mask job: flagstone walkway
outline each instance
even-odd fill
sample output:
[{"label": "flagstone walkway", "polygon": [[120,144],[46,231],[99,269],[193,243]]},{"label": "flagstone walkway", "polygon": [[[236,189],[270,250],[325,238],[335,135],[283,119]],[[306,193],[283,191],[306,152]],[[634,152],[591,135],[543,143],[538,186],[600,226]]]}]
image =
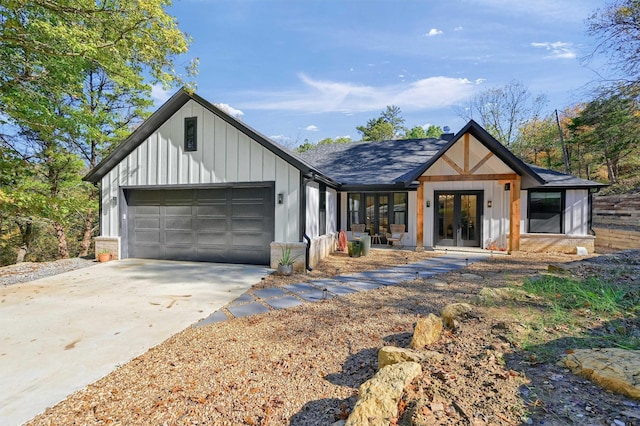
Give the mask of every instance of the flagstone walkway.
[{"label": "flagstone walkway", "polygon": [[313,279],[279,287],[249,290],[222,309],[215,312],[195,325],[197,327],[230,319],[259,314],[277,309],[284,309],[300,305],[309,302],[316,302],[361,291],[366,291],[397,284],[404,281],[429,278],[439,274],[455,271],[490,257],[490,254],[470,252],[448,252],[442,256],[426,259],[416,263],[397,266],[385,269],[367,271],[356,273],[339,275],[332,278]]}]

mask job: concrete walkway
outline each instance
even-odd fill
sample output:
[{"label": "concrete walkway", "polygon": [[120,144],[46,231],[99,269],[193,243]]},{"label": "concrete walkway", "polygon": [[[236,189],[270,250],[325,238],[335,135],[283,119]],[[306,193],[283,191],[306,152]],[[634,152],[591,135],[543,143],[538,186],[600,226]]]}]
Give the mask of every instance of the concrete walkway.
[{"label": "concrete walkway", "polygon": [[130,360],[238,298],[271,271],[267,268],[253,266],[129,259],[106,263],[26,283],[0,288],[0,426],[20,425],[72,393],[99,379]]},{"label": "concrete walkway", "polygon": [[277,309],[283,309],[299,305],[308,302],[316,302],[334,297],[396,284],[400,282],[420,278],[429,278],[438,274],[455,271],[482,260],[489,258],[491,254],[476,252],[447,252],[441,256],[432,258],[415,263],[384,269],[337,276],[331,279],[322,279],[310,280],[274,288],[254,289],[246,292],[232,302],[223,309],[217,311],[195,325],[196,327],[227,320],[234,317],[243,317],[262,313]]}]

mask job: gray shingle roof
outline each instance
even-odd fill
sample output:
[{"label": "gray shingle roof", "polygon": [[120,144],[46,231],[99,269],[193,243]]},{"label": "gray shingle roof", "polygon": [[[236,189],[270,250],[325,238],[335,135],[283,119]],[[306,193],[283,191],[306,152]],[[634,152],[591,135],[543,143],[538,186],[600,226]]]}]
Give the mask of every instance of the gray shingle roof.
[{"label": "gray shingle roof", "polygon": [[603,187],[608,185],[584,179],[552,170],[543,168],[529,164],[528,166],[536,173],[545,180],[546,183],[542,186],[543,188],[568,187],[572,187],[576,188],[581,187]]},{"label": "gray shingle roof", "polygon": [[354,142],[347,144],[335,144],[319,145],[314,149],[298,154],[304,159],[335,180],[345,185],[383,185],[404,184],[411,173],[425,163],[441,149],[448,141],[430,138],[428,139],[396,140],[377,142]]},{"label": "gray shingle roof", "polygon": [[[391,185],[408,187],[416,175],[421,174],[425,164],[431,162],[451,141],[430,138],[426,139],[396,140],[377,142],[354,142],[347,144],[333,144],[321,145],[297,155],[345,187],[367,186],[378,187]],[[597,187],[606,185],[529,164],[525,164],[513,157],[513,162],[523,165],[518,170],[533,174],[538,180],[533,182],[528,188],[578,188]]]}]

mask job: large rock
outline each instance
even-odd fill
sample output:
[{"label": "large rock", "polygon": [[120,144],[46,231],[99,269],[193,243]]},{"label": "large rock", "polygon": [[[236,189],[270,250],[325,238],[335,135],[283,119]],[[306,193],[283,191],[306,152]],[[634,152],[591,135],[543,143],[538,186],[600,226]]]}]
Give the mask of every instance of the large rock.
[{"label": "large rock", "polygon": [[465,316],[472,311],[472,306],[466,303],[454,303],[446,306],[441,310],[441,316],[445,326],[451,329],[456,329],[456,319],[460,317]]},{"label": "large rock", "polygon": [[403,362],[417,362],[419,363],[424,361],[440,363],[444,360],[444,355],[435,351],[424,351],[418,352],[410,349],[400,348],[393,346],[385,346],[380,349],[378,353],[378,368],[381,369],[386,366]]},{"label": "large rock", "polygon": [[605,348],[603,349],[579,349],[566,356],[563,363],[576,374],[586,377],[613,392],[623,394],[636,399],[640,399],[640,350],[627,350],[616,348]]},{"label": "large rock", "polygon": [[429,314],[427,317],[419,319],[416,324],[410,347],[413,349],[421,349],[439,340],[443,330],[443,323],[441,318],[433,314]]},{"label": "large rock", "polygon": [[362,384],[359,389],[358,399],[353,410],[347,420],[345,426],[388,426],[391,418],[398,417],[398,403],[405,387],[416,377],[423,373],[420,364],[413,362],[404,362],[398,364],[388,365],[377,372],[374,377]]}]

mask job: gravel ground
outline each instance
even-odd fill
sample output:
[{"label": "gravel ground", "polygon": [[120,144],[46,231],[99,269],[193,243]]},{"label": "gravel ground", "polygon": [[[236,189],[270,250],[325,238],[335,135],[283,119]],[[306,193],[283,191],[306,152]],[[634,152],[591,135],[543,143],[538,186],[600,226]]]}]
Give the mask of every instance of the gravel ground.
[{"label": "gravel ground", "polygon": [[6,286],[31,281],[66,272],[91,266],[96,264],[95,260],[82,258],[73,258],[69,259],[65,259],[49,262],[25,262],[8,266],[0,267],[0,286]]},{"label": "gravel ground", "polygon": [[[28,425],[78,424],[87,425],[121,424],[170,425],[328,425],[347,416],[355,404],[359,386],[377,371],[377,351],[384,345],[407,346],[417,318],[434,313],[450,302],[474,302],[481,288],[517,285],[526,277],[546,271],[549,263],[566,263],[577,259],[573,255],[535,255],[522,253],[511,256],[498,256],[456,272],[438,275],[437,280],[417,280],[301,306],[184,330],[33,419]],[[505,305],[476,305],[474,315],[463,321],[458,331],[445,333],[441,340],[429,348],[443,355],[442,361],[427,360],[422,363],[423,374],[407,388],[399,405],[400,416],[389,424],[418,426],[425,425],[636,425],[640,415],[639,402],[606,391],[554,364],[531,364],[527,353],[512,339],[523,327],[523,320],[535,306],[516,307],[510,301]],[[374,257],[357,260],[332,256],[325,271],[383,267],[384,262]],[[414,262],[399,251],[380,256],[401,256],[396,262]],[[273,276],[267,286],[282,284]]]}]

